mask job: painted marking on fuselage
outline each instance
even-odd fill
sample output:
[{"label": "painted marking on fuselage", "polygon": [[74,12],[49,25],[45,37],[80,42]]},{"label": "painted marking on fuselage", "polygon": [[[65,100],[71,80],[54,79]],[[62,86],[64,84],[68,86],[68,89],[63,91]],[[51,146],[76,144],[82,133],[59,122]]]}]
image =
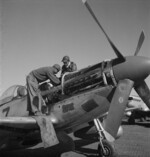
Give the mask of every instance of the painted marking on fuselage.
[{"label": "painted marking on fuselage", "polygon": [[74,110],[74,104],[73,103],[69,103],[71,104],[63,105],[62,108],[63,113],[64,113]]},{"label": "painted marking on fuselage", "polygon": [[7,118],[10,108],[9,106],[5,108],[1,111],[4,113],[7,113],[5,115]]},{"label": "painted marking on fuselage", "polygon": [[119,103],[123,103],[124,101],[123,97],[119,97]]}]

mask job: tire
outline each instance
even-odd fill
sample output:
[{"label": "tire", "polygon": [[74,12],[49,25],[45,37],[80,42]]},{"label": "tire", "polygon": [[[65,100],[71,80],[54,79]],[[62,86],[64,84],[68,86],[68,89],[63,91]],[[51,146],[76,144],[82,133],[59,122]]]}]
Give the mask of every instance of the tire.
[{"label": "tire", "polygon": [[98,151],[99,157],[115,157],[116,151],[115,153],[114,145],[111,143],[105,140],[102,140],[103,145],[106,152],[104,152],[100,144],[98,146]]}]

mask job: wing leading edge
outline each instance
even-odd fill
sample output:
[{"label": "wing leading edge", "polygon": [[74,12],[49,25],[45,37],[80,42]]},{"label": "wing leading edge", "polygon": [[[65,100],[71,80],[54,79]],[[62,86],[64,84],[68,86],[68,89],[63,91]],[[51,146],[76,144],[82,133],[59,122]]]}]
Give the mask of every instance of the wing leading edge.
[{"label": "wing leading edge", "polygon": [[0,120],[0,127],[4,126],[9,127],[21,129],[37,129],[38,127],[36,120],[32,117],[1,117]]},{"label": "wing leading edge", "polygon": [[37,116],[35,117],[4,117],[0,118],[0,129],[2,128],[7,131],[9,127],[10,128],[15,129],[20,129],[25,131],[28,130],[40,130],[42,142],[43,142],[45,148],[48,147],[50,147],[59,143],[54,127],[52,123],[52,122],[48,116]]}]

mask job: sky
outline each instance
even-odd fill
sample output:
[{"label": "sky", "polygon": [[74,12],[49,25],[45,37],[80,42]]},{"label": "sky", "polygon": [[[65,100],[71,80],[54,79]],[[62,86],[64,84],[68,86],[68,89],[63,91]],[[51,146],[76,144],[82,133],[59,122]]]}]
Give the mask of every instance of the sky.
[{"label": "sky", "polygon": [[[0,93],[4,92],[9,87],[16,84],[25,85],[26,83],[26,76],[34,69],[46,66],[51,66],[56,63],[62,65],[61,59],[65,55],[69,55],[72,61],[74,61],[79,69],[89,66],[107,59],[114,59],[116,56],[104,35],[84,5],[81,0],[0,0],[0,52],[1,61],[0,62]],[[145,40],[140,51],[139,55],[143,56],[150,57],[150,0],[88,0],[88,2],[103,27],[112,41],[124,56],[128,56],[134,54],[141,31],[144,30],[145,36]],[[150,77],[146,81],[150,88]]]}]

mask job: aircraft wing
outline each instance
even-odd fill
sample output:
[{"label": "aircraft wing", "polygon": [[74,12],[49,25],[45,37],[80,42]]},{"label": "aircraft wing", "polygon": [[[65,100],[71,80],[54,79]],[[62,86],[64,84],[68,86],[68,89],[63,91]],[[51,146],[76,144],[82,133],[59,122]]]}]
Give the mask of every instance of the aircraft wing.
[{"label": "aircraft wing", "polygon": [[139,109],[139,107],[129,107],[131,108],[126,108],[125,112],[133,111],[134,110]]},{"label": "aircraft wing", "polygon": [[[27,130],[40,130],[41,138],[43,142],[45,148],[48,147],[55,145],[59,143],[53,124],[49,117],[50,116],[36,116],[34,117],[1,117],[0,120],[0,131],[5,131],[7,132],[8,130],[13,133],[14,128],[15,129],[22,130],[23,132]],[[2,134],[1,136],[3,136]],[[1,143],[1,139],[0,141]]]},{"label": "aircraft wing", "polygon": [[9,127],[21,129],[38,129],[38,126],[36,120],[32,117],[1,117],[0,120],[0,127]]}]

